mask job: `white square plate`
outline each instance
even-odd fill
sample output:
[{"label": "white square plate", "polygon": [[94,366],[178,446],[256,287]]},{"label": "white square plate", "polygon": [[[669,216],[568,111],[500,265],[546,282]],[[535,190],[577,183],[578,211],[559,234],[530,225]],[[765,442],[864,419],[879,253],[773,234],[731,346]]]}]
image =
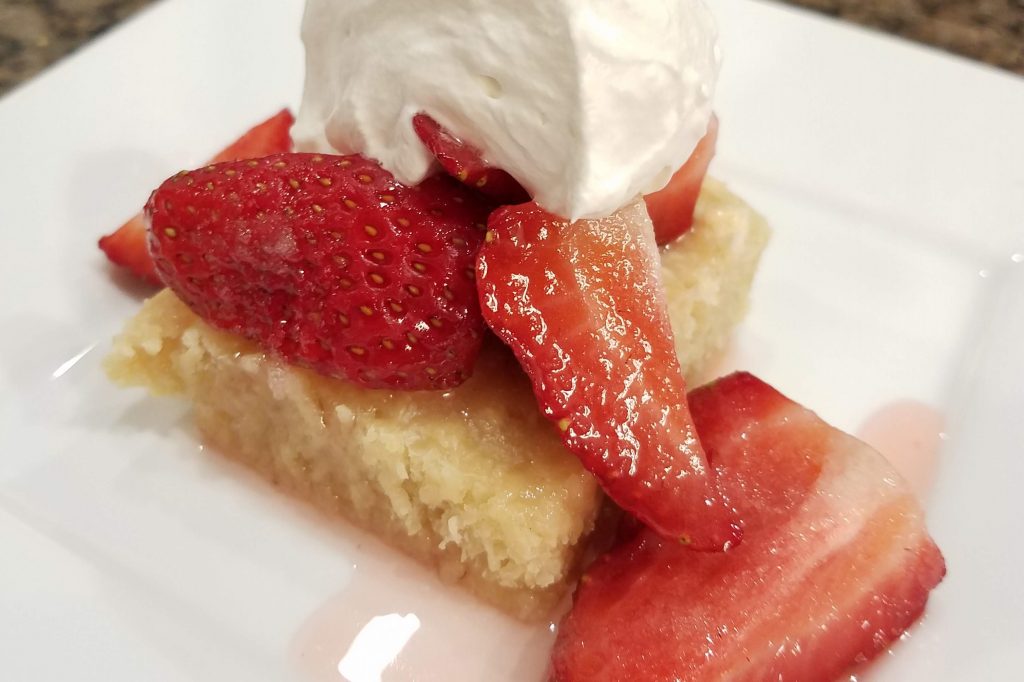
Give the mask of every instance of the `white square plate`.
[{"label": "white square plate", "polygon": [[[254,121],[298,100],[301,86],[300,1],[166,0],[0,102],[4,157],[0,165],[1,287],[0,292],[0,678],[14,680],[327,680],[368,679],[401,650],[383,677],[390,680],[540,680],[552,633],[516,624],[437,583],[431,576],[352,529],[327,524],[244,472],[201,452],[182,405],[112,388],[99,368],[110,338],[138,305],[141,293],[110,273],[94,241],[137,210],[151,188],[177,169],[196,165]],[[923,624],[867,675],[878,680],[922,681],[1015,679],[1024,664],[1024,581],[1020,580],[1024,418],[1024,82],[1008,75],[778,6],[745,0],[714,0],[727,56],[718,107],[724,126],[714,172],[766,214],[777,230],[757,281],[752,312],[738,335],[728,364],[752,370],[844,429],[865,435],[894,457],[938,451],[938,474],[928,498],[931,527],[948,560],[950,575],[934,596]]]}]

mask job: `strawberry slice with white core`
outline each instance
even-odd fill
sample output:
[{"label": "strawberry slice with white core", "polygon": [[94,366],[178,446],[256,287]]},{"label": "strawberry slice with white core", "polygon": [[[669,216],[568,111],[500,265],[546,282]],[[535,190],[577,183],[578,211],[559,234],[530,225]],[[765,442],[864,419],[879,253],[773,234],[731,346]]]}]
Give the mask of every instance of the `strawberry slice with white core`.
[{"label": "strawberry slice with white core", "polygon": [[944,559],[925,528],[922,510],[912,492],[880,454],[836,429],[749,374],[736,374],[693,392],[689,398],[693,417],[712,462],[724,472],[721,480],[745,520],[744,544],[727,554],[697,554],[642,527],[590,566],[575,596],[573,609],[563,623],[552,655],[555,681],[684,680],[698,681],[833,680],[851,665],[869,660],[897,638],[921,615],[931,591],[945,575]]},{"label": "strawberry slice with white core", "polygon": [[512,348],[531,380],[542,410],[560,428],[565,444],[598,479],[615,502],[666,536],[704,550],[721,550],[737,543],[741,535],[736,516],[719,489],[700,444],[687,407],[684,381],[675,351],[660,275],[660,262],[653,231],[641,201],[605,219],[570,222],[550,214],[533,203],[501,208],[491,214],[486,242],[478,257],[478,287],[485,319],[500,338]]}]

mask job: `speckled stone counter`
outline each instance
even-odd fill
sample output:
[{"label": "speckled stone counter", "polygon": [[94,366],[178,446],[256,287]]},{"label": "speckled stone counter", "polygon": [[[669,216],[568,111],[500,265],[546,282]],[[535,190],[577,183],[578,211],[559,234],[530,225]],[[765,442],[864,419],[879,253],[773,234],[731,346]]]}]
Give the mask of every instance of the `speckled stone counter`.
[{"label": "speckled stone counter", "polygon": [[[790,4],[796,4],[933,45],[1024,74],[1024,0],[789,0]],[[153,2],[153,0],[0,0],[0,95],[121,20]]]},{"label": "speckled stone counter", "polygon": [[150,4],[153,0],[0,0],[0,94],[31,77],[53,62],[82,45],[111,26]]},{"label": "speckled stone counter", "polygon": [[802,6],[924,43],[930,44],[964,56],[986,62],[1024,75],[1024,0],[792,0],[788,3]]}]

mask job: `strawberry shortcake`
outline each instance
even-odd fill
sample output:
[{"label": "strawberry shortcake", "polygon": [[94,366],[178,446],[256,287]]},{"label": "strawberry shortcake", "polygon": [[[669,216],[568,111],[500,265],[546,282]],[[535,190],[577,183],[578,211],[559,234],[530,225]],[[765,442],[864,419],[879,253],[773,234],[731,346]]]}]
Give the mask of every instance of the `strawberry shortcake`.
[{"label": "strawberry shortcake", "polygon": [[[142,217],[105,242],[108,255],[167,287],[147,302],[115,341],[106,366],[114,381],[188,398],[205,441],[324,510],[361,525],[504,610],[530,620],[545,617],[586,571],[553,653],[558,680],[707,679],[827,679],[879,652],[915,620],[946,570],[917,503],[885,460],[748,374],[735,375],[687,395],[687,385],[704,378],[741,318],[769,230],[760,215],[706,174],[719,129],[711,104],[720,60],[713,20],[700,0],[467,2],[456,0],[309,0],[302,29],[307,51],[306,91],[291,137],[220,157],[210,166],[173,175],[152,193]],[[621,521],[610,550],[586,568],[582,559],[599,524]],[[287,126],[285,113],[256,130]]]}]

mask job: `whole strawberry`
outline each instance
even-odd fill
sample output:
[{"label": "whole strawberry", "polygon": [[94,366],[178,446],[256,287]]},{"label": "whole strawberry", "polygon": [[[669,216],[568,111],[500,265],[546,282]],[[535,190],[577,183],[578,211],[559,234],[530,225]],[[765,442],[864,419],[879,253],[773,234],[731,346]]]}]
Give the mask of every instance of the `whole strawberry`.
[{"label": "whole strawberry", "polygon": [[473,266],[491,204],[449,177],[436,176],[415,187],[404,187],[376,163],[359,156],[281,154],[258,160],[219,164],[173,176],[154,192],[145,209],[150,222],[150,248],[159,276],[191,308],[213,326],[250,338],[289,361],[372,388],[441,389],[459,384],[469,375],[480,347],[484,326],[477,301]]}]

